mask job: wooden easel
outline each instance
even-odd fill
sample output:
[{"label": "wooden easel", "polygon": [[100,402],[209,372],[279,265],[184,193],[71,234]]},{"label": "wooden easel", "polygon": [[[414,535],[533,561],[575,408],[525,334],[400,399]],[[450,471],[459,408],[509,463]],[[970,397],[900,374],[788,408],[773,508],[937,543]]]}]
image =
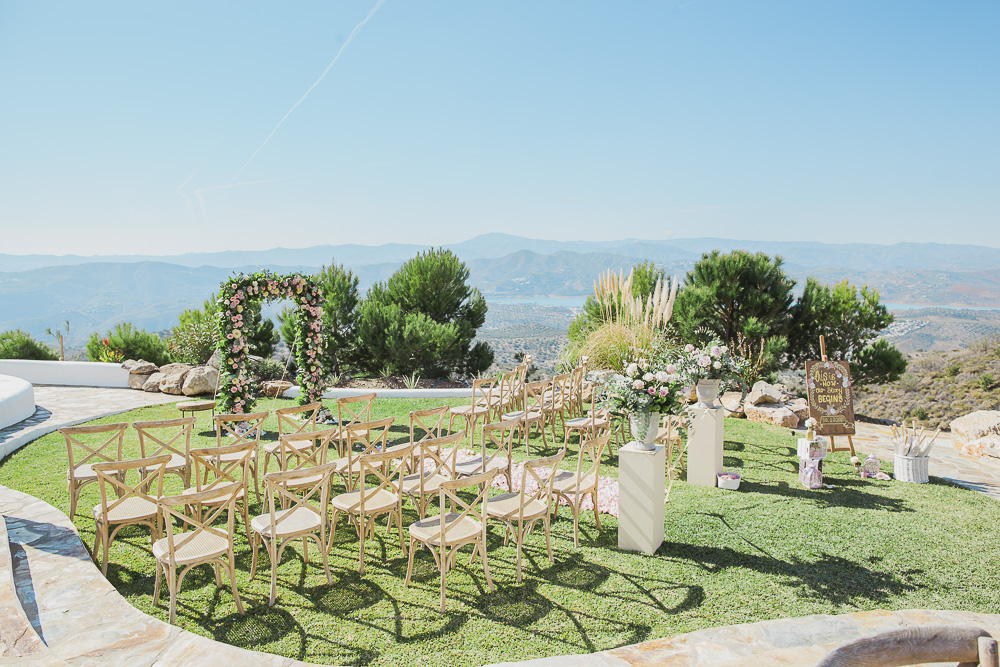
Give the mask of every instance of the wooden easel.
[{"label": "wooden easel", "polygon": [[[829,436],[830,444],[829,452],[850,451],[852,457],[856,455],[856,453],[851,435],[842,436],[847,438],[848,444],[848,448],[837,448],[834,435]],[[826,352],[825,339],[825,335],[820,335],[820,341],[821,361],[825,362],[828,361],[828,356]],[[851,400],[853,405],[853,381],[850,388],[851,390]]]}]

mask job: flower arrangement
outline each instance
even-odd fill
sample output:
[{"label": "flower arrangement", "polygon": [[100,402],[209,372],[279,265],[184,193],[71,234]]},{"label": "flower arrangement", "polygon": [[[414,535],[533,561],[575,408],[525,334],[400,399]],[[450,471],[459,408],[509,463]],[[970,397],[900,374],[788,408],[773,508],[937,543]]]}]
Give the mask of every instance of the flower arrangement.
[{"label": "flower arrangement", "polygon": [[682,383],[687,386],[695,386],[700,380],[732,380],[740,377],[744,362],[740,359],[731,355],[729,348],[717,339],[704,346],[699,348],[690,343],[672,355],[672,362]]},{"label": "flower arrangement", "polygon": [[248,303],[266,300],[285,298],[293,300],[298,305],[298,316],[296,322],[295,355],[299,373],[297,380],[302,391],[297,402],[304,404],[320,401],[324,386],[320,356],[323,344],[321,289],[302,275],[279,276],[264,270],[248,275],[238,274],[222,284],[218,301],[220,324],[220,384],[219,411],[242,415],[250,411],[256,398],[256,387],[248,368],[244,313]]},{"label": "flower arrangement", "polygon": [[605,383],[607,395],[606,402],[616,413],[647,413],[654,412],[674,414],[679,411],[681,404],[681,384],[676,367],[669,365],[659,370],[652,369],[649,362],[644,358],[640,358],[626,365],[623,373],[611,376]]}]

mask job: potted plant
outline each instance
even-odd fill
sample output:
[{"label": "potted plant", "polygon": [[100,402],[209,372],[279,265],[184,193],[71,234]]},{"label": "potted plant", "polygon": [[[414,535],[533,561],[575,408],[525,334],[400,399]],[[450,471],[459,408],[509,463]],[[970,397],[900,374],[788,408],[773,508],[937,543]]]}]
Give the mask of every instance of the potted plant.
[{"label": "potted plant", "polygon": [[730,354],[729,348],[717,339],[702,347],[689,344],[675,353],[672,362],[683,384],[695,387],[698,401],[694,407],[705,408],[714,408],[718,407],[715,403],[722,383],[739,379],[741,361]]},{"label": "potted plant", "polygon": [[643,357],[629,363],[622,371],[611,376],[605,382],[605,403],[616,415],[628,414],[631,432],[639,449],[652,450],[654,441],[658,433],[661,414],[677,414],[681,406],[681,380],[673,366],[656,369]]}]

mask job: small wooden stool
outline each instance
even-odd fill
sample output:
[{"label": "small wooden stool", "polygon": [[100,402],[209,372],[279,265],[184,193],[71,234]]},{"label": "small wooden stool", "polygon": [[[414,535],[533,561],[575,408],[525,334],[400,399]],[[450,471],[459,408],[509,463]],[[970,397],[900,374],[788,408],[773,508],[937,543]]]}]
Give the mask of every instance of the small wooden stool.
[{"label": "small wooden stool", "polygon": [[196,400],[194,401],[186,401],[175,404],[181,412],[183,418],[187,412],[191,413],[191,416],[196,416],[195,413],[200,411],[211,410],[211,412],[214,420],[216,404],[215,400]]}]

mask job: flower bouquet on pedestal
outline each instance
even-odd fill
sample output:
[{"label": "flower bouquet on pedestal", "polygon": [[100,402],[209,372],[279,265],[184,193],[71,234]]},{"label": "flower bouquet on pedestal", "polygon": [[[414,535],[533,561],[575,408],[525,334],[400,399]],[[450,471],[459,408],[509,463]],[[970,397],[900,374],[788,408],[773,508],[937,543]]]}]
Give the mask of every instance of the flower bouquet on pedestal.
[{"label": "flower bouquet on pedestal", "polygon": [[720,385],[739,379],[744,362],[730,354],[729,348],[716,339],[702,348],[689,344],[674,354],[672,362],[683,384],[695,387],[698,399],[695,407],[704,408],[713,408],[720,407],[714,403],[720,391]]},{"label": "flower bouquet on pedestal", "polygon": [[605,381],[605,404],[618,416],[628,415],[632,435],[639,448],[651,450],[658,432],[661,414],[678,414],[682,403],[680,378],[672,365],[656,369],[643,357],[629,363],[621,373],[616,373]]}]

